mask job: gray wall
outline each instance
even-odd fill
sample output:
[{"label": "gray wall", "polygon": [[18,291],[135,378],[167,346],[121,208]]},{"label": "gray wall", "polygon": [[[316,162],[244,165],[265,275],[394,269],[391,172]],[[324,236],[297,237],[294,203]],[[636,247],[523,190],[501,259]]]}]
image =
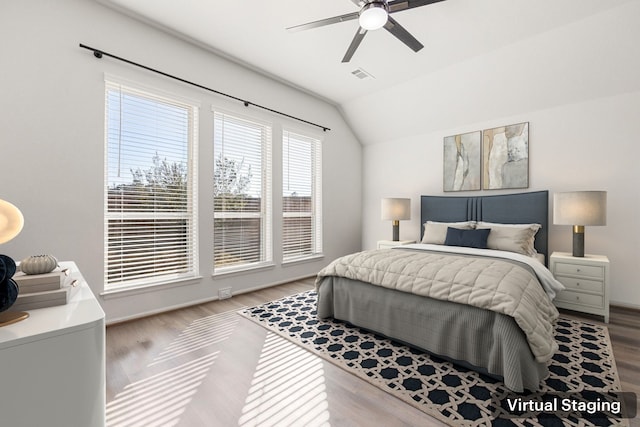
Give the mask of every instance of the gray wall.
[{"label": "gray wall", "polygon": [[[417,239],[419,235],[419,195],[424,194],[444,194],[442,184],[443,137],[451,135],[529,121],[530,178],[528,191],[547,190],[554,192],[580,190],[608,190],[608,225],[601,227],[586,227],[585,252],[607,255],[611,262],[611,300],[619,304],[640,307],[640,290],[637,273],[640,250],[640,229],[637,225],[640,197],[638,173],[640,126],[640,56],[636,55],[640,29],[636,22],[640,12],[640,1],[631,1],[602,13],[465,61],[420,78],[387,92],[371,94],[344,107],[345,113],[357,129],[366,105],[387,105],[385,112],[402,111],[401,125],[390,115],[383,130],[372,125],[370,137],[359,135],[365,144],[363,159],[363,248],[373,248],[377,239],[390,238],[392,225],[380,219],[380,198],[385,197],[408,197],[412,199],[412,219],[400,223],[400,239]],[[551,251],[571,251],[571,227],[551,225],[549,243]],[[482,194],[499,194],[501,191],[483,191]]]},{"label": "gray wall", "polygon": [[[1,64],[0,123],[3,166],[0,170],[0,197],[18,205],[25,217],[25,227],[19,236],[2,247],[2,252],[18,260],[33,254],[50,253],[62,260],[73,260],[78,264],[94,292],[99,295],[103,290],[104,77],[106,73],[200,101],[200,190],[199,211],[200,279],[188,284],[99,298],[110,322],[217,297],[218,288],[230,287],[239,292],[314,274],[323,266],[338,256],[361,249],[361,147],[335,107],[295,89],[270,79],[91,1],[79,0],[31,0],[23,2],[4,2],[0,11]],[[211,277],[212,243],[212,122],[211,105],[242,114],[251,114],[272,122],[277,134],[284,124],[302,130],[301,125],[267,114],[107,58],[97,61],[89,51],[77,47],[80,42],[263,105],[330,127],[332,131],[318,134],[323,138],[324,259],[285,266],[280,265],[254,272],[215,278]],[[278,262],[278,231],[274,251]],[[273,183],[275,189],[282,182],[276,176]],[[277,152],[274,156],[274,166],[279,168]],[[276,205],[275,218],[280,213]]]}]

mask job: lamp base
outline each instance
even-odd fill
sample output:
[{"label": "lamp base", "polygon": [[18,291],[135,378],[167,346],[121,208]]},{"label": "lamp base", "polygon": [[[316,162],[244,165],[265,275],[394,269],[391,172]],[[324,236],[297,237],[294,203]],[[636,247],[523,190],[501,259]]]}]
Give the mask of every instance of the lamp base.
[{"label": "lamp base", "polygon": [[575,257],[584,257],[584,243],[585,237],[584,230],[584,226],[573,226],[573,250],[572,255]]},{"label": "lamp base", "polygon": [[29,312],[2,312],[0,315],[0,327],[12,324],[23,320],[29,317]]},{"label": "lamp base", "polygon": [[396,220],[392,221],[392,230],[393,234],[392,237],[392,241],[399,241],[399,220]]}]

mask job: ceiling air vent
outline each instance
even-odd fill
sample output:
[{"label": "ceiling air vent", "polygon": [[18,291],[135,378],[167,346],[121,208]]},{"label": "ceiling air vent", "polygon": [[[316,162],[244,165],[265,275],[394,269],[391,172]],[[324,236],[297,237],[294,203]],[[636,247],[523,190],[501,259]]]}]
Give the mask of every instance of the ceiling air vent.
[{"label": "ceiling air vent", "polygon": [[360,79],[370,78],[374,78],[372,75],[361,68],[359,68],[351,72],[352,74]]}]

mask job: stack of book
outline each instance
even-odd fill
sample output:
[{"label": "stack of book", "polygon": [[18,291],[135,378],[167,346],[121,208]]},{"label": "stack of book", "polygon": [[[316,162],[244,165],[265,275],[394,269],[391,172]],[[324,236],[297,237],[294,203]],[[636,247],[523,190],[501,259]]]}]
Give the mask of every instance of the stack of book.
[{"label": "stack of book", "polygon": [[66,304],[70,298],[71,294],[71,290],[75,287],[76,282],[69,274],[68,270],[63,270],[57,269],[52,272],[43,274],[31,275],[27,275],[22,272],[18,272],[13,276],[13,280],[18,284],[19,292],[16,302],[11,307],[11,311],[24,311]]}]

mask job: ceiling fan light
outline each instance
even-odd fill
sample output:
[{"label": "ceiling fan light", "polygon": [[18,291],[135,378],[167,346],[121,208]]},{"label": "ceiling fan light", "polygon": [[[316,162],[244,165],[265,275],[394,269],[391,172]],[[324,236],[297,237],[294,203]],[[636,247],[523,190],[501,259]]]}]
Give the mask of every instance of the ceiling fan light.
[{"label": "ceiling fan light", "polygon": [[388,13],[385,7],[385,2],[371,2],[364,6],[361,11],[359,17],[359,23],[361,27],[367,30],[375,30],[383,27],[386,23],[388,19]]}]

